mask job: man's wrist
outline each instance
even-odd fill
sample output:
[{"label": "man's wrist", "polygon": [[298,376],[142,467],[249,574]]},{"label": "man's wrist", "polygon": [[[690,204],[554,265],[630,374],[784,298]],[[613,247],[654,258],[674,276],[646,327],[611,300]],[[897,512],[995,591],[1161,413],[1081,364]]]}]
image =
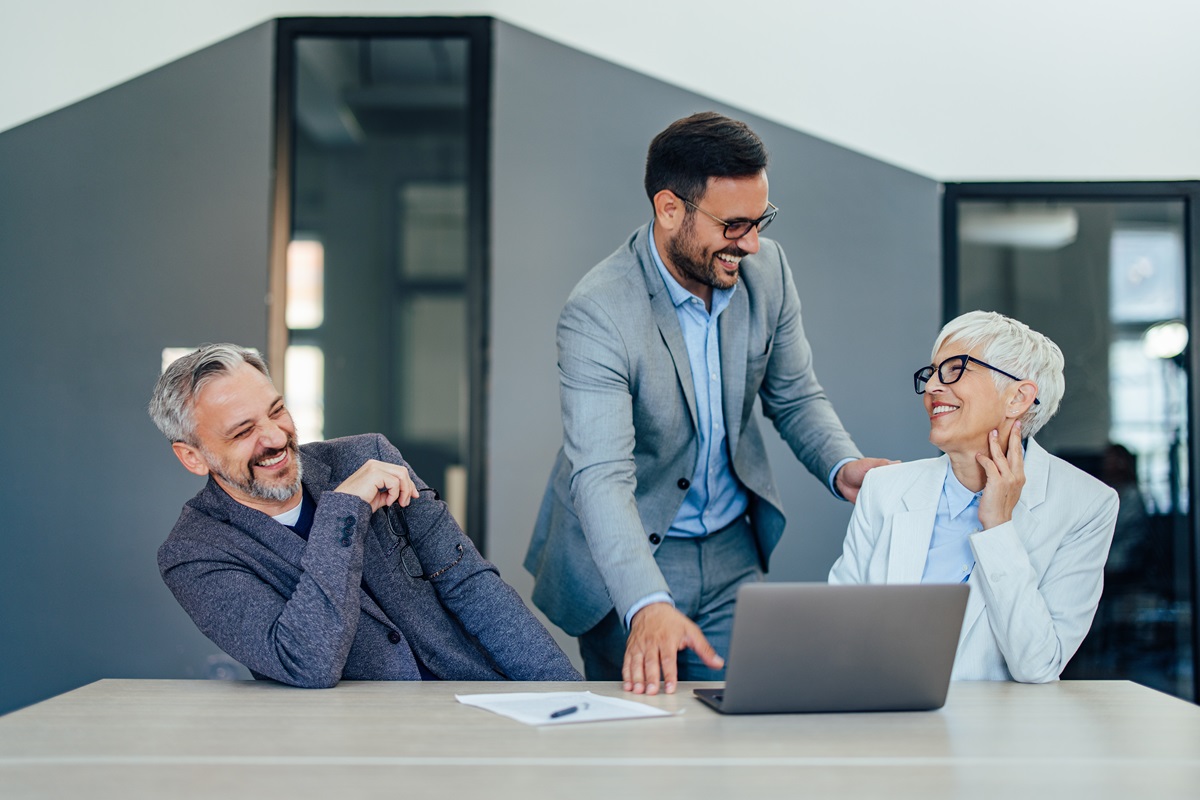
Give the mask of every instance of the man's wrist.
[{"label": "man's wrist", "polygon": [[843,467],[847,464],[857,460],[855,457],[846,457],[835,464],[829,474],[828,483],[831,492],[839,499],[845,500],[846,499],[838,489],[836,483],[837,477]]},{"label": "man's wrist", "polygon": [[627,632],[631,625],[633,617],[640,611],[647,606],[656,603],[667,603],[673,608],[675,607],[673,599],[667,592],[655,592],[643,598],[632,605],[625,615],[624,622]]}]

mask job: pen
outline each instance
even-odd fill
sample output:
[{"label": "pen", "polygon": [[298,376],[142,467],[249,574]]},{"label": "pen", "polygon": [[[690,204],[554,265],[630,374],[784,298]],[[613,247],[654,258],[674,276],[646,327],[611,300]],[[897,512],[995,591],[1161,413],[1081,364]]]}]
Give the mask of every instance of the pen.
[{"label": "pen", "polygon": [[569,715],[578,711],[579,710],[578,706],[571,706],[552,712],[549,716],[550,719],[557,719]]}]

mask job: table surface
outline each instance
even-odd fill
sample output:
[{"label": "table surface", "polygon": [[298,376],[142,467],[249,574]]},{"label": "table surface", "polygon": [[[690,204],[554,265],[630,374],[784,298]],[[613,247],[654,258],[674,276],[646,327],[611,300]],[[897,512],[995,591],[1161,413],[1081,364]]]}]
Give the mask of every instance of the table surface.
[{"label": "table surface", "polygon": [[682,684],[679,693],[637,700],[684,714],[673,717],[533,728],[453,700],[456,693],[582,690],[625,698],[618,684],[345,682],[330,690],[301,690],[267,682],[103,680],[0,718],[0,797],[23,797],[351,797],[611,798],[836,796],[905,798],[1054,796],[1200,798],[1200,707],[1128,682],[1063,682],[1052,684],[954,683],[944,709],[930,712],[721,716],[692,697],[693,684]]}]

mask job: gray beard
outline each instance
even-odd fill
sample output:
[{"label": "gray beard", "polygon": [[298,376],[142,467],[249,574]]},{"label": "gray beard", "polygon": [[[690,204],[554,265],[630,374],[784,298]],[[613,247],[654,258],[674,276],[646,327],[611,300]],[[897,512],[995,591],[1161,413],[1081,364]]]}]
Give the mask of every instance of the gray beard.
[{"label": "gray beard", "polygon": [[227,484],[247,495],[256,499],[273,502],[282,502],[293,498],[302,488],[301,480],[303,471],[302,463],[299,457],[298,449],[289,446],[289,456],[295,459],[297,470],[295,481],[286,486],[270,486],[261,484],[253,478],[253,471],[249,481],[239,479],[227,474],[212,464],[215,460],[209,454],[205,454],[208,458],[210,471],[220,478]]}]

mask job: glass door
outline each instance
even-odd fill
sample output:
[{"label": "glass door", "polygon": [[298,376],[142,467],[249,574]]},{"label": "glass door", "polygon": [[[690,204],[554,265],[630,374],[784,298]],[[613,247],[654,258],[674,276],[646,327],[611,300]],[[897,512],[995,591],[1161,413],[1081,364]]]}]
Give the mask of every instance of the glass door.
[{"label": "glass door", "polygon": [[1056,341],[1065,353],[1066,392],[1059,412],[1037,437],[1046,449],[1112,486],[1120,496],[1120,511],[1105,574],[1105,589],[1091,632],[1062,677],[1130,679],[1186,699],[1196,699],[1196,607],[1195,598],[1196,538],[1191,499],[1193,465],[1190,336],[1193,331],[1188,295],[1193,199],[1186,184],[1084,184],[948,185],[946,199],[946,318],[971,309],[995,310],[1023,321]]},{"label": "glass door", "polygon": [[469,535],[482,545],[483,460],[486,347],[486,239],[487,31],[480,20],[293,20],[280,22],[280,88],[286,124],[280,140],[288,152],[285,278],[286,395],[304,441],[376,431],[387,435],[426,482],[437,488]]}]

